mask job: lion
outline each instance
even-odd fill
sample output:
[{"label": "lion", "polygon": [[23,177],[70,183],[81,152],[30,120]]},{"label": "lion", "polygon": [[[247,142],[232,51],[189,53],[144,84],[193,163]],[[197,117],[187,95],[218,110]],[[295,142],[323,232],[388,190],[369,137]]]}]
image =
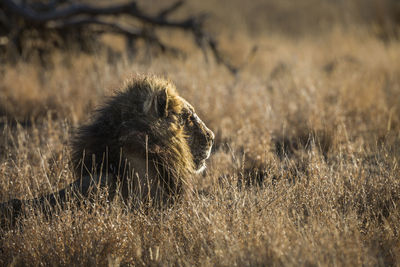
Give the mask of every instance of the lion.
[{"label": "lion", "polygon": [[164,79],[153,76],[151,77],[137,77],[128,80],[120,91],[108,99],[105,104],[96,111],[90,122],[78,128],[71,142],[72,158],[72,163],[77,180],[60,191],[30,200],[13,199],[3,204],[1,208],[11,218],[15,218],[21,211],[24,205],[38,205],[42,206],[46,203],[52,206],[61,205],[71,196],[80,200],[90,199],[100,189],[105,189],[110,199],[118,195],[125,201],[129,201],[134,206],[140,203],[156,203],[160,205],[171,201],[182,194],[190,184],[190,178],[204,170],[211,151],[214,140],[214,134],[201,120],[190,103],[178,95],[175,85],[171,82]]}]

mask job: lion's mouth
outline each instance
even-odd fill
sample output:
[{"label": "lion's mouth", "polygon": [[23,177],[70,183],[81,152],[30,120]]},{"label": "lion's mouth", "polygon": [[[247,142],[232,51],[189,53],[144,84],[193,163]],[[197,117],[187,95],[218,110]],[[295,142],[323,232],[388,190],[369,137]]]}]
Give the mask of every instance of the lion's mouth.
[{"label": "lion's mouth", "polygon": [[210,145],[210,147],[206,153],[204,153],[200,159],[195,160],[196,170],[195,172],[198,174],[203,172],[206,168],[206,161],[210,156],[212,147]]}]

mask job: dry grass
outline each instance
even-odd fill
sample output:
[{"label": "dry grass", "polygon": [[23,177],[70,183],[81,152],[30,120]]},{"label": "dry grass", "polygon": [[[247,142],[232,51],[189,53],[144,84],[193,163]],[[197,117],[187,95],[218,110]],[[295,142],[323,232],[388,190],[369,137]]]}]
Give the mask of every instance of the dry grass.
[{"label": "dry grass", "polygon": [[[248,36],[245,31],[232,36],[223,36],[223,47],[235,62],[247,62],[239,76],[233,77],[222,67],[205,62],[199,51],[193,49],[187,59],[157,58],[148,61],[139,56],[134,63],[124,59],[112,64],[108,63],[106,55],[87,56],[54,54],[55,68],[43,70],[33,63],[0,66],[0,111],[2,116],[0,138],[0,200],[16,197],[28,198],[60,188],[74,179],[70,165],[68,141],[74,127],[88,119],[88,112],[123,83],[124,79],[133,73],[153,73],[166,76],[176,83],[181,94],[195,106],[200,116],[216,134],[216,146],[205,175],[197,179],[194,192],[189,193],[173,206],[164,209],[127,211],[119,201],[105,203],[101,198],[90,207],[72,206],[47,218],[40,212],[28,208],[16,228],[1,230],[0,264],[31,265],[210,265],[227,266],[284,265],[293,266],[336,265],[395,266],[400,264],[400,182],[399,177],[400,139],[400,42],[384,43],[366,30],[346,31],[336,28],[322,35],[305,35],[296,39],[278,34]],[[258,50],[254,57],[246,60],[246,52],[257,43]],[[190,40],[179,39],[179,46],[192,49]]]}]

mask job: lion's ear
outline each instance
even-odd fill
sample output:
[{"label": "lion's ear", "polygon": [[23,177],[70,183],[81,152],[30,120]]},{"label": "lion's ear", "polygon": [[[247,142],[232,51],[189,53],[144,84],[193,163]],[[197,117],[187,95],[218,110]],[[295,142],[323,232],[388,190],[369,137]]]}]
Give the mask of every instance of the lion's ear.
[{"label": "lion's ear", "polygon": [[159,117],[166,117],[168,114],[168,98],[167,89],[163,89],[161,90],[150,97],[149,98],[149,99],[145,101],[143,108],[144,112],[148,114],[153,114]]},{"label": "lion's ear", "polygon": [[162,89],[158,94],[156,98],[157,98],[157,111],[159,116],[162,117],[167,117],[168,115],[168,96],[167,89]]}]

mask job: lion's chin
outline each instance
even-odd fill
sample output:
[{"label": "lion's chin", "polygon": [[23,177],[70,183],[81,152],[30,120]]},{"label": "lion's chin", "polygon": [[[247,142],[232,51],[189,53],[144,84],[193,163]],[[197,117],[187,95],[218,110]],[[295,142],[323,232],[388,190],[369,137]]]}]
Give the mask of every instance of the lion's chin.
[{"label": "lion's chin", "polygon": [[199,164],[199,165],[198,169],[194,172],[197,174],[199,174],[203,172],[206,168],[206,164],[204,160]]}]

